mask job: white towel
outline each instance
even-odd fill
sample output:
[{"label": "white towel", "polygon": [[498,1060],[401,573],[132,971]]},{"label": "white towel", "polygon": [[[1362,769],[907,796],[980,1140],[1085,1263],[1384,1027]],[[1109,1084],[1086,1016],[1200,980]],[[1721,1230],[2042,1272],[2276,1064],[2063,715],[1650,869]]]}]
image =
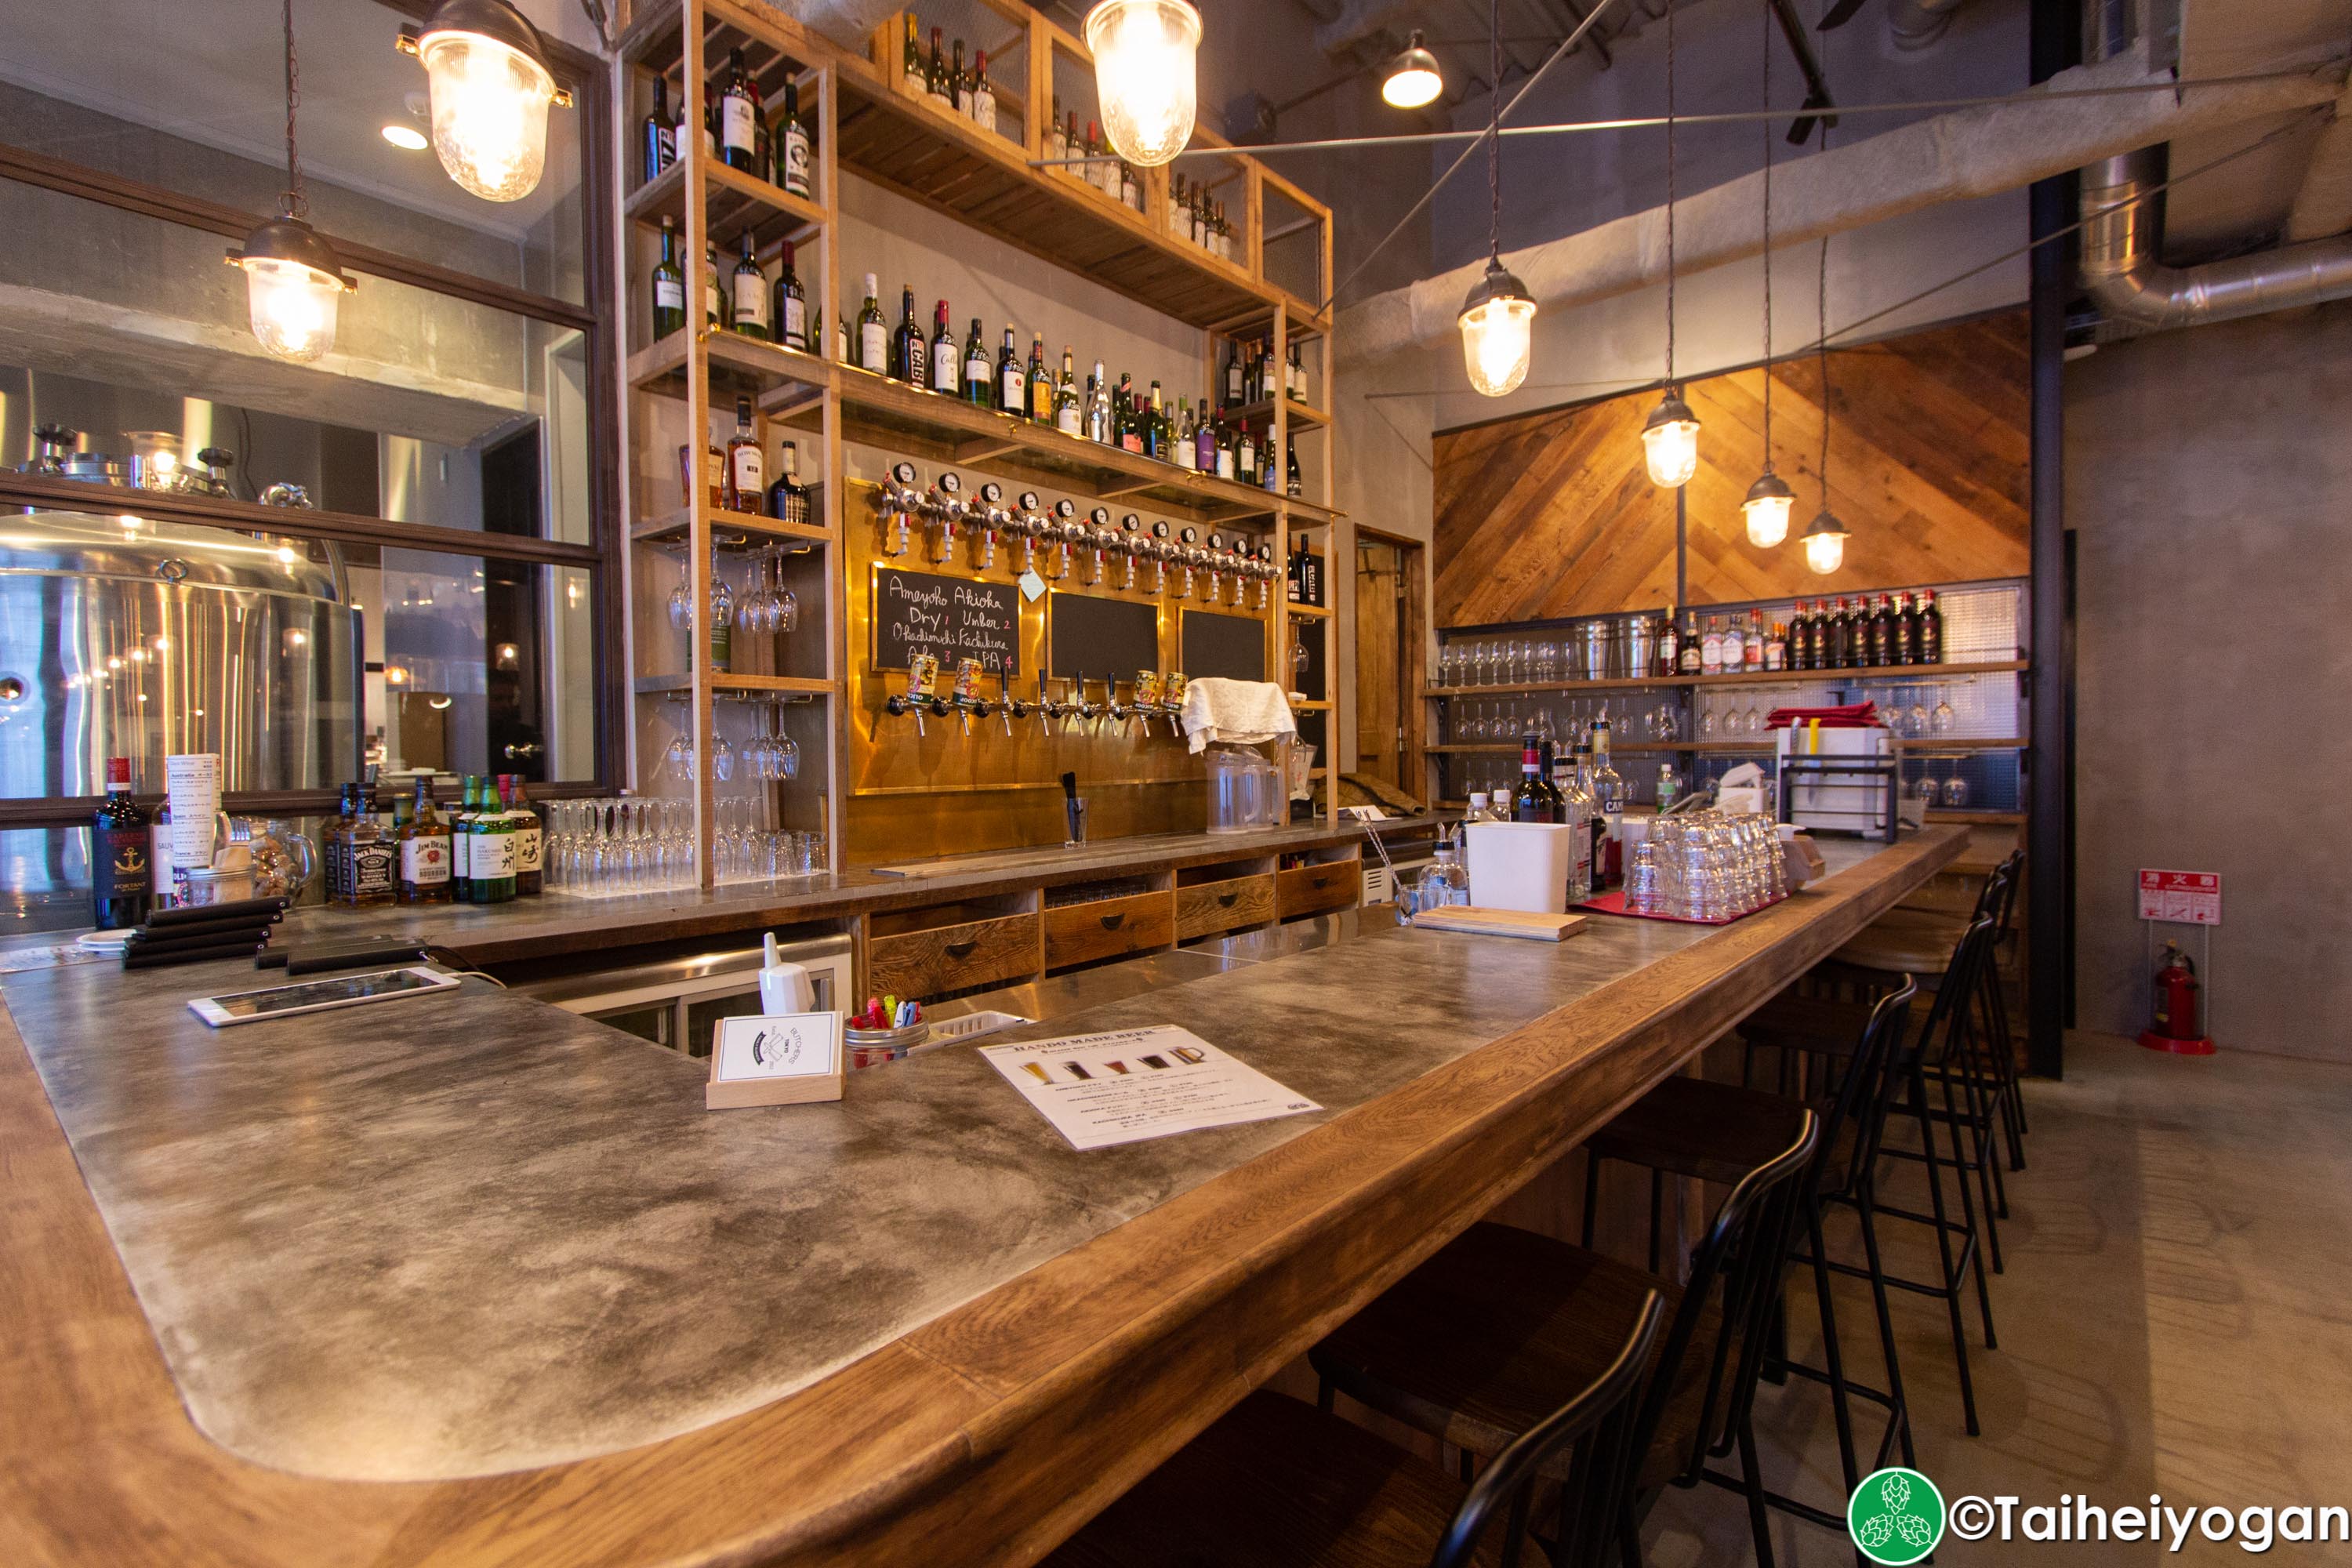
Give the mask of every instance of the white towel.
[{"label": "white towel", "polygon": [[1274,683],[1207,677],[1190,681],[1181,710],[1181,721],[1193,753],[1201,752],[1213,742],[1252,746],[1297,732],[1296,723],[1283,691]]}]

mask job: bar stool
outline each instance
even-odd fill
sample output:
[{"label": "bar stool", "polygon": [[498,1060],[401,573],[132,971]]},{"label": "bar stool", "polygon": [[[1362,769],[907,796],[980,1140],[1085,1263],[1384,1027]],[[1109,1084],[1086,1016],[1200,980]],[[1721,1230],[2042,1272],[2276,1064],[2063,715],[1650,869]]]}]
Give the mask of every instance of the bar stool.
[{"label": "bar stool", "polygon": [[[1929,1100],[1927,1063],[1953,1058],[1953,1033],[1968,1029],[1977,965],[1989,958],[1994,927],[1990,917],[1969,926],[1950,953],[1923,1026],[1894,1052],[1869,1140],[1857,1156],[1852,1191],[1824,1191],[1825,1200],[1855,1208],[1861,1215],[1869,1267],[1828,1261],[1830,1271],[1910,1293],[1939,1297],[1947,1305],[1968,1434],[1979,1435],[1961,1300],[1972,1274],[1985,1347],[1997,1348],[1983,1250],[1967,1172],[1959,1164],[1962,1123],[1948,1093],[1940,1115]],[[1741,1026],[1751,1047],[1806,1057],[1833,1070],[1852,1058],[1869,1011],[1863,1004],[1784,995],[1764,1005]],[[1929,1227],[1937,1244],[1940,1272],[1933,1283],[1894,1275],[1880,1265],[1875,1220],[1881,1215]],[[1877,1173],[1885,1158],[1920,1163],[1926,1174],[1929,1206],[1926,1211],[1887,1204],[1878,1194]],[[1922,1146],[1917,1151],[1895,1146],[1884,1137],[1885,1122],[1897,1113],[1919,1124]],[[1942,1185],[1947,1166],[1953,1170],[1960,1217],[1953,1217]],[[1952,1156],[1938,1152],[1936,1129],[1940,1123],[1951,1141]]]},{"label": "bar stool", "polygon": [[1810,1110],[1790,1106],[1770,1159],[1742,1173],[1717,1211],[1682,1284],[1631,1268],[1575,1245],[1496,1223],[1475,1224],[1309,1352],[1327,1402],[1335,1389],[1472,1455],[1500,1454],[1577,1389],[1589,1385],[1616,1350],[1617,1339],[1595,1325],[1622,1321],[1629,1303],[1654,1290],[1672,1307],[1670,1325],[1643,1382],[1626,1475],[1612,1512],[1624,1562],[1639,1568],[1639,1519],[1666,1485],[1696,1486],[1710,1457],[1737,1450],[1759,1563],[1773,1562],[1750,1412],[1768,1320],[1785,1271],[1792,1182],[1814,1154],[1821,1124]]},{"label": "bar stool", "polygon": [[1997,921],[1993,953],[1982,967],[1980,1016],[1985,1058],[2002,1107],[2005,1141],[2011,1172],[2024,1169],[2022,1137],[2029,1130],[2000,967],[2002,954],[2014,946],[2013,915],[2025,862],[2022,849],[2011,851],[1988,878],[1974,914],[1967,916],[1899,904],[1878,922],[1894,927],[1934,928],[1946,942],[1954,941],[1967,920],[1989,913]]},{"label": "bar stool", "polygon": [[[1795,1248],[1790,1260],[1811,1270],[1826,1365],[1818,1369],[1780,1357],[1767,1369],[1793,1373],[1829,1387],[1847,1498],[1865,1473],[1858,1463],[1850,1400],[1860,1396],[1888,1413],[1870,1470],[1884,1468],[1898,1447],[1906,1465],[1915,1458],[1888,1295],[1869,1203],[1869,1178],[1888,1108],[1901,1089],[1900,1051],[1916,987],[1907,982],[1870,1008],[1833,1093],[1816,1108],[1822,1121],[1818,1148],[1793,1188],[1805,1245]],[[1794,1104],[1787,1097],[1735,1084],[1677,1077],[1664,1081],[1588,1140],[1583,1236],[1587,1247],[1592,1244],[1601,1163],[1610,1161],[1649,1166],[1653,1175],[1652,1257],[1658,1249],[1656,1186],[1664,1173],[1727,1185],[1770,1157]],[[1851,1203],[1860,1214],[1888,1387],[1879,1391],[1847,1378],[1832,1296],[1823,1215],[1829,1202]],[[1843,1532],[1846,1515],[1767,1490],[1767,1501],[1825,1529]]]},{"label": "bar stool", "polygon": [[[1637,1300],[1614,1355],[1583,1388],[1502,1451],[1474,1483],[1466,1484],[1350,1421],[1286,1396],[1255,1391],[1047,1557],[1045,1568],[1516,1568],[1528,1535],[1535,1485],[1544,1475],[1565,1468],[1562,1537],[1547,1544],[1549,1561],[1564,1568],[1601,1568],[1609,1549],[1633,1424],[1632,1399],[1652,1354],[1664,1310],[1660,1295],[1651,1290]],[[1484,1539],[1498,1510],[1507,1518],[1500,1546]]]}]

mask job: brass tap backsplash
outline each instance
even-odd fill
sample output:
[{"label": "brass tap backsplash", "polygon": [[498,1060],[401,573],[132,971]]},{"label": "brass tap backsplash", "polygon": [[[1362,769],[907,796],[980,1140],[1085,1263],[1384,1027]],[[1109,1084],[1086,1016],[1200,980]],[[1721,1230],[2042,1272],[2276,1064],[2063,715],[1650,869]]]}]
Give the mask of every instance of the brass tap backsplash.
[{"label": "brass tap backsplash", "polygon": [[[1147,737],[1134,721],[1015,719],[1008,738],[1002,711],[966,725],[961,713],[924,714],[920,737],[914,716],[887,713],[888,698],[906,689],[907,670],[876,666],[875,597],[882,572],[908,571],[1002,586],[1016,584],[1024,555],[1018,539],[999,540],[992,566],[982,571],[983,541],[959,530],[950,559],[940,559],[940,533],[919,525],[910,531],[905,554],[890,556],[873,484],[852,481],[844,496],[846,637],[845,864],[868,866],[1062,842],[1065,832],[1059,774],[1074,770],[1089,807],[1090,839],[1201,829],[1205,820],[1203,769],[1167,718],[1153,719]],[[1138,569],[1135,588],[1122,591],[1120,564],[1113,560],[1099,584],[1087,584],[1091,552],[1083,551],[1050,589],[1154,606],[1160,672],[1180,669],[1180,611],[1201,601],[1176,596],[1181,573],[1171,569],[1163,591],[1154,594],[1150,567]],[[1047,593],[1032,602],[1012,588],[1019,622],[1013,697],[1035,704],[1038,671],[1047,668]],[[1112,699],[1102,679],[1116,673],[1118,701],[1134,701],[1134,668],[1096,670],[1087,660],[1087,698],[1099,707]],[[1273,664],[1271,621],[1282,603],[1278,580],[1261,612],[1252,585],[1242,605],[1221,605],[1220,611],[1268,624],[1268,669]],[[952,659],[943,659],[938,690],[950,696],[955,674]],[[992,671],[979,694],[993,706],[1003,694]],[[1048,679],[1048,694],[1075,701],[1068,681]],[[1049,547],[1040,545],[1037,561],[1045,575]]]}]

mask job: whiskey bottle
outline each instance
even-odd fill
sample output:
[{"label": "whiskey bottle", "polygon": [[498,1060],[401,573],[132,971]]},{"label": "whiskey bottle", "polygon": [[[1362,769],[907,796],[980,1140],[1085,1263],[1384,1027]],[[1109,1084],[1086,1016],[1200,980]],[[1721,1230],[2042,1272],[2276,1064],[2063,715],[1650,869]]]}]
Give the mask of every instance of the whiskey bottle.
[{"label": "whiskey bottle", "polygon": [[652,335],[656,341],[682,329],[686,323],[683,274],[677,253],[677,233],[674,218],[666,216],[661,219],[660,257],[652,274]]},{"label": "whiskey bottle", "polygon": [[111,757],[107,763],[107,797],[94,813],[89,863],[90,870],[93,927],[101,932],[125,930],[144,924],[152,907],[153,889],[149,815],[133,800],[130,758]]},{"label": "whiskey bottle", "polygon": [[776,339],[785,346],[803,353],[810,352],[805,293],[795,271],[795,253],[793,242],[785,241],[782,247],[779,272],[774,284],[771,320],[776,329]]},{"label": "whiskey bottle", "polygon": [[789,523],[807,524],[812,521],[812,503],[807,489],[799,482],[797,476],[797,444],[789,440],[782,443],[779,474],[769,489],[768,515]]},{"label": "whiskey bottle", "polygon": [[859,366],[877,374],[887,374],[888,363],[888,331],[878,306],[878,285],[876,274],[868,273],[863,277],[864,300],[858,316],[857,363]]},{"label": "whiskey bottle", "polygon": [[650,184],[675,160],[674,117],[668,106],[666,77],[656,77],[653,109],[643,122],[641,129],[641,181]]},{"label": "whiskey bottle", "polygon": [[953,396],[960,389],[962,357],[950,323],[948,300],[942,299],[936,302],[934,332],[929,351],[930,386],[933,391]]},{"label": "whiskey bottle", "polygon": [[747,228],[740,237],[740,255],[732,273],[730,295],[730,324],[735,331],[761,342],[770,340],[769,285],[756,258],[753,234]]},{"label": "whiskey bottle", "polygon": [[398,801],[396,838],[399,855],[395,900],[404,904],[446,903],[451,900],[451,848],[449,829],[435,811],[429,776],[420,775],[415,782],[414,799]]},{"label": "whiskey bottle", "polygon": [[[347,784],[340,789],[338,805],[332,814],[322,819],[319,837],[324,895],[329,903],[341,902],[346,870],[341,847],[344,834],[354,814],[355,785]],[[161,868],[151,849],[150,866]]]},{"label": "whiskey bottle", "polygon": [[888,373],[893,378],[917,387],[928,384],[928,340],[917,320],[911,286],[902,286],[902,320],[894,331],[890,342]]},{"label": "whiskey bottle", "polygon": [[503,780],[507,792],[507,812],[513,823],[516,849],[516,893],[520,896],[539,896],[543,892],[544,881],[543,861],[544,834],[542,820],[528,801],[521,774],[507,775]]},{"label": "whiskey bottle", "polygon": [[361,908],[392,903],[395,890],[395,847],[380,826],[367,786],[362,785],[354,795],[356,808],[348,835],[349,879],[345,890],[345,903]]},{"label": "whiskey bottle", "polygon": [[739,395],[736,405],[737,431],[726,447],[726,477],[722,505],[726,510],[755,515],[762,511],[765,489],[763,451],[752,423],[750,397]]},{"label": "whiskey bottle", "polygon": [[1670,609],[1662,611],[1656,626],[1654,646],[1656,651],[1653,673],[1664,677],[1672,677],[1679,671],[1681,638]]},{"label": "whiskey bottle", "polygon": [[761,116],[760,94],[756,82],[746,68],[743,50],[739,47],[730,49],[727,74],[721,85],[718,108],[718,146],[720,158],[730,166],[748,174],[757,172],[756,149]]},{"label": "whiskey bottle", "polygon": [[1685,612],[1685,626],[1679,640],[1675,672],[1684,675],[1696,675],[1703,671],[1704,650],[1698,630],[1697,617],[1695,612]]},{"label": "whiskey bottle", "polygon": [[463,777],[458,808],[449,818],[451,836],[451,901],[463,903],[471,901],[470,845],[477,827],[480,806],[480,781],[477,775],[467,774]]},{"label": "whiskey bottle", "polygon": [[790,194],[806,198],[812,196],[812,142],[808,129],[799,111],[797,82],[788,79],[783,86],[783,113],[776,127],[779,184]]}]

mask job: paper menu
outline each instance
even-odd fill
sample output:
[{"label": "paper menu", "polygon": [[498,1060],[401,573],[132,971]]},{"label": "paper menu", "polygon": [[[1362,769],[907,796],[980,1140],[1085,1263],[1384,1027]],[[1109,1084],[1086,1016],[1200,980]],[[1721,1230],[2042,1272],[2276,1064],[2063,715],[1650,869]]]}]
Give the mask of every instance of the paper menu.
[{"label": "paper menu", "polygon": [[170,839],[173,870],[209,868],[213,863],[216,814],[220,811],[222,786],[222,761],[218,753],[178,753],[165,758],[166,797],[171,809]]},{"label": "paper menu", "polygon": [[1213,1127],[1239,1124],[1318,1110],[1323,1108],[1179,1026],[1160,1026],[980,1047],[980,1052],[1077,1150],[1088,1150]]}]

